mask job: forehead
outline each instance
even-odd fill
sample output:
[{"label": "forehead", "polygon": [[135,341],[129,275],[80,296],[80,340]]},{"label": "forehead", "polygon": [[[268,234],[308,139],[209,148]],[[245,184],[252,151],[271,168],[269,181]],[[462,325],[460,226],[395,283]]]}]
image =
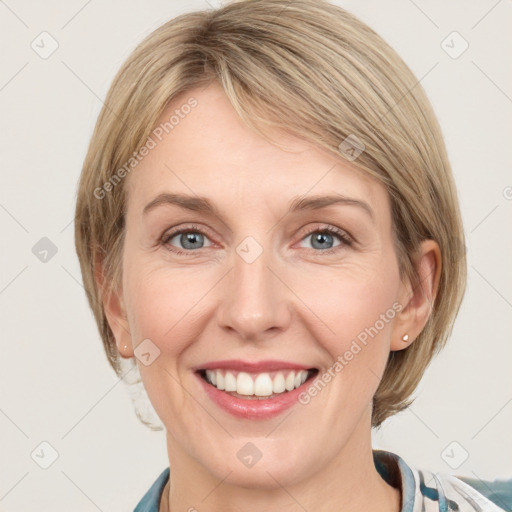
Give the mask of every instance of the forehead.
[{"label": "forehead", "polygon": [[206,88],[197,89],[181,94],[170,103],[162,114],[151,136],[155,143],[130,175],[127,185],[128,197],[128,210],[135,208],[139,210],[158,193],[176,191],[192,194],[222,198],[222,202],[237,202],[269,205],[288,201],[288,197],[325,193],[335,193],[362,198],[376,206],[388,206],[387,193],[383,184],[340,158],[336,158],[324,150],[281,130],[274,131],[276,141],[285,146],[284,150],[267,141],[244,124],[231,104],[219,83],[214,82]]}]

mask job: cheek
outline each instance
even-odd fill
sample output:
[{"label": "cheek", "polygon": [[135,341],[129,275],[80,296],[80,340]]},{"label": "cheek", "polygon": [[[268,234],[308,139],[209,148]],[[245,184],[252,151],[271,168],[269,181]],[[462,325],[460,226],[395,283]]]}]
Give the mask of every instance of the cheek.
[{"label": "cheek", "polygon": [[358,269],[342,269],[338,273],[334,271],[324,276],[318,274],[308,279],[302,278],[302,284],[297,294],[307,298],[307,304],[311,311],[311,317],[316,317],[316,323],[323,325],[323,335],[319,338],[325,340],[332,348],[343,349],[347,342],[358,337],[364,338],[364,333],[371,330],[375,338],[375,326],[379,333],[387,334],[391,327],[396,312],[393,306],[397,296],[399,278],[397,273],[392,268],[385,271],[381,267],[375,266],[374,268]]},{"label": "cheek", "polygon": [[[376,265],[365,269],[360,267],[327,276],[304,280],[299,292],[301,296],[308,298],[307,304],[315,314],[309,313],[310,324],[309,329],[327,354],[329,361],[319,374],[324,383],[311,390],[311,400],[315,395],[328,411],[330,403],[336,403],[353,413],[355,418],[367,406],[376,390],[388,360],[393,322],[399,307],[396,300],[399,283],[399,271],[392,266]],[[332,426],[340,427],[340,419],[335,413],[330,419]],[[305,397],[303,401],[307,402],[309,398]]]},{"label": "cheek", "polygon": [[205,279],[190,279],[190,274],[175,272],[159,268],[134,264],[126,274],[129,303],[128,311],[131,334],[137,355],[137,345],[144,340],[150,339],[152,352],[159,355],[148,365],[137,362],[141,378],[152,405],[164,424],[169,425],[178,414],[182,414],[191,405],[187,403],[187,395],[183,390],[187,388],[186,373],[182,370],[188,366],[184,361],[185,354],[194,341],[200,338],[203,327],[203,317],[201,297],[205,294]]},{"label": "cheek", "polygon": [[181,344],[193,335],[195,329],[199,332],[197,319],[201,311],[201,299],[205,292],[210,286],[204,275],[200,276],[186,271],[170,270],[154,264],[142,262],[134,262],[127,270],[127,279],[130,317],[130,323],[133,327],[137,342],[146,338],[152,339],[159,347],[161,351],[179,353],[182,348]]}]

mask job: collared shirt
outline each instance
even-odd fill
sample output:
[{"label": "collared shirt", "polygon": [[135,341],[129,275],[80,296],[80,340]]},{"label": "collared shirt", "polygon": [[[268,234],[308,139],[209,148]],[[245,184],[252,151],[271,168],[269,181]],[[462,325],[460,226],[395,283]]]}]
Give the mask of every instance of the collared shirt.
[{"label": "collared shirt", "polygon": [[[442,472],[435,472],[411,468],[402,458],[392,452],[381,450],[373,450],[374,461],[377,471],[388,484],[400,489],[402,498],[401,512],[448,512],[452,511],[467,512],[495,512],[512,511],[512,478],[504,480],[485,481],[461,476],[456,476]],[[169,478],[170,470],[168,466],[159,476],[135,508],[133,512],[158,512],[163,490]]]}]

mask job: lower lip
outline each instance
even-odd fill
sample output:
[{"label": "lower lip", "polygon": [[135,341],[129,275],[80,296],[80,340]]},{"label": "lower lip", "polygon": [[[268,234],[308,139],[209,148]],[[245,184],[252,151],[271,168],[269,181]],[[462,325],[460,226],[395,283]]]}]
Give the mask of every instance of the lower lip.
[{"label": "lower lip", "polygon": [[209,398],[225,411],[238,418],[253,419],[270,419],[282,413],[298,402],[298,396],[310,383],[310,379],[306,380],[302,385],[292,391],[284,392],[273,398],[265,399],[242,399],[220,390],[208,383],[196,372],[196,377],[198,378]]}]

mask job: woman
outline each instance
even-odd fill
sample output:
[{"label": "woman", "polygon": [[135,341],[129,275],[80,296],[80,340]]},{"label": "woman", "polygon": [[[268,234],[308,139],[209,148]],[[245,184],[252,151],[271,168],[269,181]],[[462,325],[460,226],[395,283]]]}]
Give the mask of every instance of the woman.
[{"label": "woman", "polygon": [[76,243],[85,287],[111,364],[119,376],[125,376],[126,362],[136,366],[152,404],[165,427],[169,464],[137,506],[136,511],[217,510],[377,510],[381,511],[502,510],[507,506],[495,483],[485,482],[488,498],[459,477],[411,469],[399,455],[371,448],[371,429],[411,404],[411,395],[432,358],[445,344],[463,296],[466,272],[464,237],[455,188],[438,123],[417,80],[401,59],[376,33],[340,8],[323,1],[252,0],[232,3],[216,11],[185,14],[163,25],[138,46],[116,76],[99,117],[84,164],[77,198]]}]

